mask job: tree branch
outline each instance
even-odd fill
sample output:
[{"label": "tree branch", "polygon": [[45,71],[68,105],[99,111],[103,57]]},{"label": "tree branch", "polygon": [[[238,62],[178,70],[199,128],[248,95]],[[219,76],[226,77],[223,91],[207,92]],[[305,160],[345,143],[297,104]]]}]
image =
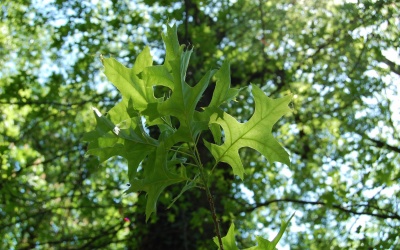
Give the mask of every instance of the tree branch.
[{"label": "tree branch", "polygon": [[399,65],[395,63],[383,56],[382,62],[388,65],[390,69],[392,72],[398,74],[396,75],[400,75],[400,65]]},{"label": "tree branch", "polygon": [[390,150],[395,152],[400,153],[400,148],[398,147],[393,146],[379,140],[373,139],[367,136],[365,136],[367,140],[368,140],[374,143],[376,147],[381,148],[386,148]]},{"label": "tree branch", "polygon": [[391,219],[400,220],[400,215],[398,214],[393,213],[389,214],[382,214],[370,212],[366,212],[366,211],[361,212],[341,206],[342,205],[329,204],[325,202],[317,201],[312,201],[300,200],[288,198],[283,198],[285,199],[276,199],[253,205],[253,206],[242,211],[245,212],[251,212],[261,207],[269,206],[270,204],[282,202],[287,202],[300,204],[307,205],[316,205],[328,207],[331,207],[337,210],[339,210],[348,213],[360,215],[368,215],[374,217],[385,219]]}]

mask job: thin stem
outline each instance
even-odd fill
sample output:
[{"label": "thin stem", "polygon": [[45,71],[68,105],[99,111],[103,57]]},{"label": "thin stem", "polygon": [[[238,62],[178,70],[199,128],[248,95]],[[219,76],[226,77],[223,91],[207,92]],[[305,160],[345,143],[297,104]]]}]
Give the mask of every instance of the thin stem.
[{"label": "thin stem", "polygon": [[216,214],[214,200],[207,183],[207,177],[203,166],[201,162],[200,155],[198,151],[196,145],[198,144],[194,144],[194,151],[196,156],[195,159],[196,163],[199,167],[201,180],[203,183],[206,193],[212,215],[213,220],[220,248],[220,250],[224,250],[222,241],[222,237],[221,235],[219,221]]},{"label": "thin stem", "polygon": [[186,165],[189,166],[197,167],[198,165],[190,163],[183,163],[186,167]]},{"label": "thin stem", "polygon": [[168,150],[179,153],[183,155],[185,155],[191,158],[195,159],[195,155],[191,154],[192,153],[187,153],[183,151],[178,150],[180,149],[175,149],[171,148]]},{"label": "thin stem", "polygon": [[215,162],[214,166],[212,167],[211,172],[213,172],[216,167],[217,166],[219,162]]}]

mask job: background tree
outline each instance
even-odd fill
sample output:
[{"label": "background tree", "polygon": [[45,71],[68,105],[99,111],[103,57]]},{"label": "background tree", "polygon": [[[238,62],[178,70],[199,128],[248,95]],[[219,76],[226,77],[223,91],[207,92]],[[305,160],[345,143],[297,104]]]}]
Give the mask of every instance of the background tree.
[{"label": "background tree", "polygon": [[[292,163],[290,167],[268,163],[258,154],[250,150],[240,151],[247,163],[244,183],[233,177],[229,171],[220,170],[214,178],[213,186],[217,204],[217,211],[222,217],[224,233],[232,218],[240,232],[240,248],[249,246],[250,236],[255,234],[272,235],[267,229],[280,224],[280,216],[289,216],[294,210],[298,211],[284,240],[291,249],[354,248],[395,249],[399,243],[399,154],[400,150],[399,133],[399,4],[395,1],[322,2],[306,1],[143,1],[132,3],[117,1],[93,3],[72,0],[41,3],[34,1],[5,1],[1,9],[0,59],[2,66],[0,73],[0,152],[1,156],[0,209],[0,243],[3,248],[111,248],[154,249],[169,246],[178,249],[208,249],[216,247],[210,240],[213,235],[207,201],[200,192],[188,192],[169,210],[164,209],[179,190],[169,189],[159,202],[157,214],[146,225],[144,214],[144,195],[122,195],[127,179],[125,161],[117,158],[100,165],[95,157],[85,157],[86,145],[82,141],[83,133],[94,127],[90,106],[96,106],[104,113],[120,98],[101,73],[100,54],[114,57],[130,66],[145,45],[149,45],[161,64],[164,52],[160,34],[168,22],[177,22],[180,41],[195,48],[188,73],[189,81],[197,82],[205,71],[220,66],[225,59],[231,61],[232,85],[239,87],[255,83],[273,98],[289,91],[293,93],[293,114],[280,121],[275,134],[290,153]],[[243,121],[248,120],[254,106],[247,92],[242,92],[237,101],[225,107]],[[210,97],[206,95],[203,100],[206,104]]]}]

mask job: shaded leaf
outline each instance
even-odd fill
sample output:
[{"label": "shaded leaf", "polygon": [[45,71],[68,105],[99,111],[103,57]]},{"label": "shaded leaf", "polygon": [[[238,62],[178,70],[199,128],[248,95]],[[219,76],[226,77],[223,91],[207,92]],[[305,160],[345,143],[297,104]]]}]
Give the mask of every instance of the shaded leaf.
[{"label": "shaded leaf", "polygon": [[131,180],[136,174],[137,169],[141,161],[156,148],[158,142],[146,134],[141,126],[140,117],[135,117],[131,118],[129,129],[124,129],[116,130],[116,125],[106,117],[101,115],[97,110],[94,110],[97,123],[95,130],[86,134],[83,139],[90,142],[88,148],[87,154],[95,155],[99,157],[100,162],[103,162],[113,156],[121,156],[128,160],[128,175]]},{"label": "shaded leaf", "polygon": [[167,167],[167,154],[164,143],[160,143],[156,151],[149,156],[148,161],[144,169],[144,179],[134,179],[131,181],[131,185],[127,192],[131,192],[144,191],[147,193],[146,216],[146,221],[148,220],[153,212],[156,212],[156,204],[159,196],[165,188],[173,184],[188,180],[184,171],[179,174],[172,171]]}]

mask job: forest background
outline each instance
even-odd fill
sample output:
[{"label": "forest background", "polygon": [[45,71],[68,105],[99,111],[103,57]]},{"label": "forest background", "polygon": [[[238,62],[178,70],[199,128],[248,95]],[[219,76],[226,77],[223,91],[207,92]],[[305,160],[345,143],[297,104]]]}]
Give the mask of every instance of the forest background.
[{"label": "forest background", "polygon": [[[400,94],[400,4],[396,1],[287,1],[245,1],[241,0],[205,1],[186,0],[182,1],[18,1],[4,0],[0,10],[0,159],[1,171],[0,194],[0,248],[5,249],[215,249],[213,225],[206,196],[201,190],[188,190],[167,210],[171,200],[180,192],[179,188],[166,189],[159,199],[156,212],[146,224],[145,209],[146,197],[144,193],[123,195],[129,183],[125,159],[116,157],[100,164],[97,157],[87,155],[87,143],[82,140],[84,134],[96,126],[92,106],[105,113],[122,98],[104,74],[100,56],[115,58],[130,67],[142,50],[149,45],[156,64],[162,64],[165,52],[161,36],[168,24],[177,24],[179,41],[194,48],[187,74],[188,84],[194,84],[210,69],[219,67],[228,59],[231,65],[231,86],[240,88],[255,84],[273,99],[292,93],[292,113],[285,115],[274,127],[273,134],[290,155],[291,165],[271,163],[253,149],[240,150],[245,167],[244,181],[232,174],[230,167],[223,167],[213,173],[211,185],[224,236],[232,220],[238,232],[236,239],[240,248],[252,246],[255,234],[272,239],[277,232],[282,219],[296,212],[278,248],[298,249],[397,249],[400,244]],[[249,92],[243,88],[236,100],[226,104],[226,110],[240,121],[247,121],[255,108]]]}]

